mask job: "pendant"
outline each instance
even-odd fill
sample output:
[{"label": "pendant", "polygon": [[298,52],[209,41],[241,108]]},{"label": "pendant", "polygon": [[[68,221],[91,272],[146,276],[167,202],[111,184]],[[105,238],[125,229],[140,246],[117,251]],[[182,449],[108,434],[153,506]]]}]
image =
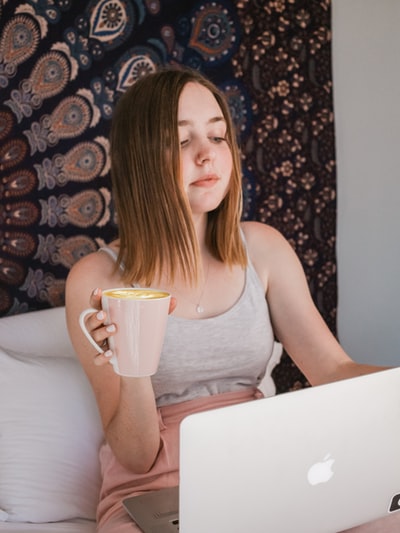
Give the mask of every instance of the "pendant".
[{"label": "pendant", "polygon": [[204,308],[199,304],[197,304],[196,307],[196,312],[200,314],[202,314],[204,312]]}]

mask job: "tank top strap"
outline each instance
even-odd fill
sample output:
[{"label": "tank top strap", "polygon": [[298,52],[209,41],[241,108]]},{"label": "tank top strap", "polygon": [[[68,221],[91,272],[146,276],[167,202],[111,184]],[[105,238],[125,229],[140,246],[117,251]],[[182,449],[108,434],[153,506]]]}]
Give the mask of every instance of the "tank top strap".
[{"label": "tank top strap", "polygon": [[[117,258],[118,256],[116,252],[111,248],[107,246],[102,246],[104,247],[100,247],[98,251],[107,253],[114,261],[115,262],[117,262]],[[140,288],[141,287],[137,284],[132,284],[132,287],[136,288]],[[120,268],[121,271],[125,270],[124,269],[124,265],[125,264],[121,263]]]},{"label": "tank top strap", "polygon": [[105,246],[101,247],[100,247],[98,251],[107,253],[114,261],[115,262],[117,262],[117,253],[112,248]]},{"label": "tank top strap", "polygon": [[247,258],[247,265],[246,274],[248,281],[252,285],[254,285],[261,289],[265,292],[262,282],[252,262],[249,252],[247,244],[246,238],[241,227],[240,232],[245,249]]}]

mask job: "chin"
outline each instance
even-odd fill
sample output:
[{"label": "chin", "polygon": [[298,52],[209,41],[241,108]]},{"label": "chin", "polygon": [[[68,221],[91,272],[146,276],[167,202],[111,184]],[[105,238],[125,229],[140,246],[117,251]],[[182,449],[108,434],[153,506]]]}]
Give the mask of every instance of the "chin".
[{"label": "chin", "polygon": [[221,204],[225,197],[225,193],[224,195],[218,195],[218,198],[214,197],[215,198],[204,199],[203,201],[199,200],[192,202],[189,201],[191,208],[193,214],[202,214],[211,212],[217,209]]},{"label": "chin", "polygon": [[220,206],[221,202],[217,203],[209,204],[205,205],[201,205],[201,206],[197,204],[196,205],[191,207],[192,213],[194,215],[198,215],[207,214],[216,210]]}]

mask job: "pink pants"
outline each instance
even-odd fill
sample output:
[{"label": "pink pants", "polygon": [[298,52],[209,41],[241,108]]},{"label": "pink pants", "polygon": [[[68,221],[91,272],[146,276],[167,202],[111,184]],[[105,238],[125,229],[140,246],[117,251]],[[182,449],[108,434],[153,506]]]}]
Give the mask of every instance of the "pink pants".
[{"label": "pink pants", "polygon": [[162,407],[158,410],[161,439],[162,443],[159,454],[151,470],[147,474],[137,475],[129,471],[119,464],[109,446],[105,442],[100,451],[100,459],[103,481],[97,515],[98,533],[132,533],[141,531],[130,518],[122,506],[122,500],[127,497],[137,495],[144,492],[179,485],[179,427],[182,419],[189,414],[258,399],[263,396],[259,390],[249,389],[245,391],[225,393],[207,397],[203,397],[177,404]]}]

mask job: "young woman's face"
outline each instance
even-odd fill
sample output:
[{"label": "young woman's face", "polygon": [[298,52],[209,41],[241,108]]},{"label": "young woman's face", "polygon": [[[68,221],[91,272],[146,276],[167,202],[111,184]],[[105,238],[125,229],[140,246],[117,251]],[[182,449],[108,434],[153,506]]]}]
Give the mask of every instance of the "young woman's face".
[{"label": "young woman's face", "polygon": [[228,189],[232,170],[232,154],[226,140],[226,124],[221,109],[212,93],[205,87],[197,83],[189,82],[183,89],[179,99],[178,112],[178,120],[180,147],[181,171],[183,178],[183,183],[193,214],[202,214],[214,210],[221,202],[225,196]]}]

